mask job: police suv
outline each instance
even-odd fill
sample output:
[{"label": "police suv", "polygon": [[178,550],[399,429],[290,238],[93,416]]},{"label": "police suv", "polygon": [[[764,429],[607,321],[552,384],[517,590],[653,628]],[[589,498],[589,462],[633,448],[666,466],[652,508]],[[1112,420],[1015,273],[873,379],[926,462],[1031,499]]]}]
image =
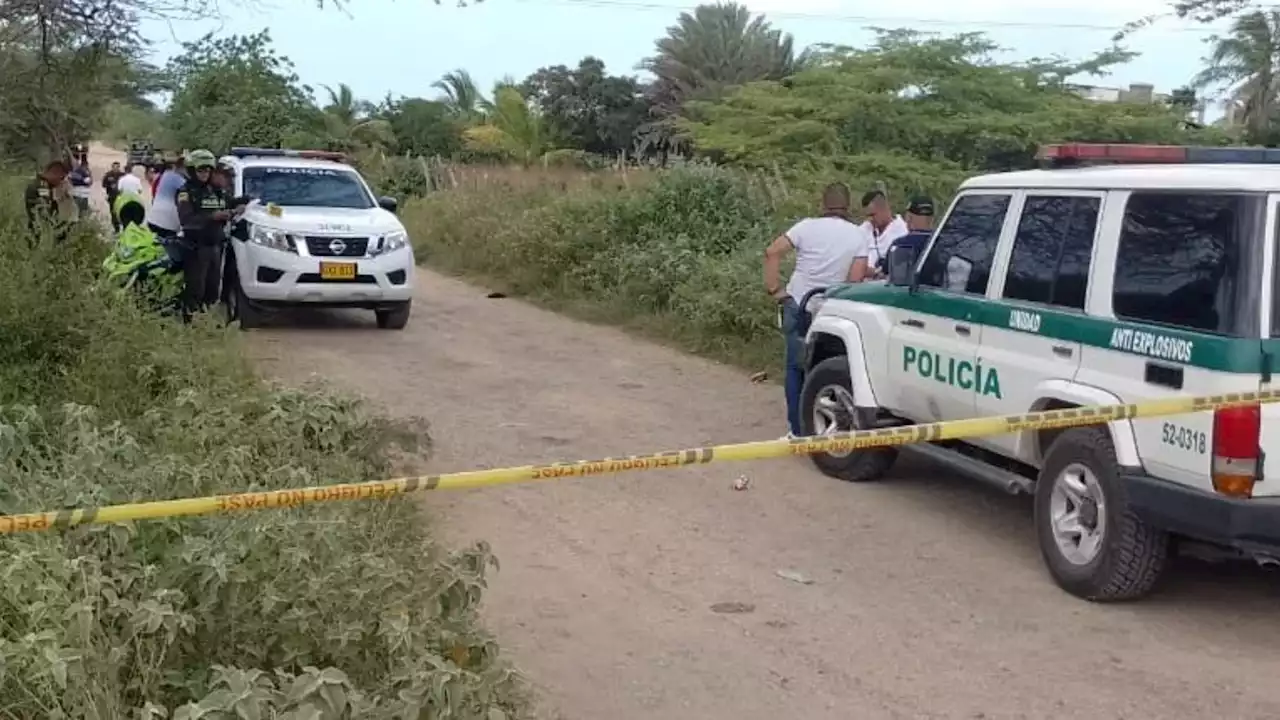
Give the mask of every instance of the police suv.
[{"label": "police suv", "polygon": [[292,305],[373,309],[379,328],[404,329],[409,319],[413,292],[414,256],[405,228],[396,217],[397,201],[391,197],[376,197],[360,174],[346,163],[341,153],[253,148],[235,148],[219,162],[234,173],[234,194],[253,200],[232,228],[223,293],[229,316],[245,330],[260,324],[264,308]]},{"label": "police suv", "polygon": [[[823,295],[808,330],[803,409],[807,435],[1085,406],[1137,403],[1171,397],[1271,390],[1280,344],[1280,275],[1276,272],[1280,217],[1280,151],[1267,149],[1071,144],[1042,148],[1049,169],[988,175],[967,180],[918,260],[905,247],[890,252],[888,281],[834,287]],[[1141,597],[1154,586],[1176,544],[1251,558],[1264,566],[1280,566],[1280,471],[1263,463],[1267,449],[1280,451],[1280,407],[1269,404],[1068,429],[1046,429],[901,447],[1009,491],[1033,493],[1039,546],[1051,576],[1066,591],[1094,601]],[[900,449],[878,448],[814,456],[824,473],[854,482],[877,480],[889,470]]]}]

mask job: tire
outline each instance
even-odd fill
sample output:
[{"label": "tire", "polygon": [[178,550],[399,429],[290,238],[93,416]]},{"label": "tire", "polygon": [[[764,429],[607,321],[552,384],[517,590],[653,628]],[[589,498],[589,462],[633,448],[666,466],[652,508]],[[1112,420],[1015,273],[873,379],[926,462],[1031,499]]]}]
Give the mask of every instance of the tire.
[{"label": "tire", "polygon": [[231,290],[235,306],[234,310],[241,332],[262,327],[263,321],[262,312],[245,294],[242,286],[237,278]]},{"label": "tire", "polygon": [[405,328],[408,322],[411,311],[411,301],[405,301],[387,309],[380,309],[375,311],[377,326],[382,329],[401,330]]},{"label": "tire", "polygon": [[[835,413],[837,428],[841,431],[862,429],[858,414],[845,407],[851,403],[853,397],[847,356],[837,356],[822,361],[807,373],[801,393],[801,422],[805,435],[811,436],[822,433],[814,410],[821,398],[830,401],[842,391],[846,401]],[[840,455],[825,453],[813,454],[812,459],[817,468],[826,475],[850,482],[869,482],[881,479],[891,468],[898,456],[897,448],[887,447],[853,451]]]},{"label": "tire", "polygon": [[[1145,523],[1132,512],[1109,434],[1104,428],[1082,428],[1065,431],[1050,447],[1037,482],[1034,505],[1035,526],[1042,555],[1052,578],[1066,592],[1089,601],[1110,602],[1139,599],[1149,593],[1158,582],[1168,562],[1170,545],[1168,534]],[[1055,528],[1055,517],[1073,509],[1085,532],[1058,532]],[[1091,525],[1096,530],[1092,533],[1086,532]]]}]

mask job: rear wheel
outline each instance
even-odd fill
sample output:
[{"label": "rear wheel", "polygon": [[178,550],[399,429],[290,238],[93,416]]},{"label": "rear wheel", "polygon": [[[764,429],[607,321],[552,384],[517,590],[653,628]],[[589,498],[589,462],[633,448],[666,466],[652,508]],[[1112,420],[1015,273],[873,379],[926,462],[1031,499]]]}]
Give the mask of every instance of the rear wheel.
[{"label": "rear wheel", "polygon": [[[807,375],[801,393],[801,417],[804,433],[808,436],[822,435],[864,429],[855,406],[847,357],[837,356],[823,361],[811,369]],[[883,447],[837,453],[820,453],[812,456],[814,463],[825,475],[852,482],[868,482],[880,479],[890,470],[898,455],[897,448]]]},{"label": "rear wheel", "polygon": [[1146,596],[1158,581],[1169,559],[1169,534],[1142,521],[1129,508],[1126,490],[1108,431],[1097,428],[1083,428],[1065,431],[1051,446],[1037,481],[1035,501],[1035,523],[1041,552],[1054,582],[1071,594],[1091,601],[1122,601]]},{"label": "rear wheel", "polygon": [[411,301],[405,301],[394,306],[375,311],[377,326],[383,329],[401,330],[407,326],[411,311]]}]

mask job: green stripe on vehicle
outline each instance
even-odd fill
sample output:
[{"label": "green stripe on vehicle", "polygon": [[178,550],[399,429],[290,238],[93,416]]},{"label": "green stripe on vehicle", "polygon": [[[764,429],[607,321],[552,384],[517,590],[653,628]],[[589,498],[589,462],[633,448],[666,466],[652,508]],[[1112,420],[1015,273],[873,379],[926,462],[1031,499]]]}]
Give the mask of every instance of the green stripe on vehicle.
[{"label": "green stripe on vehicle", "polygon": [[833,288],[828,294],[828,298],[885,306],[1019,332],[1023,332],[1210,370],[1234,373],[1257,374],[1263,372],[1267,354],[1280,353],[1280,340],[1240,339],[1164,327],[1104,319],[1017,302],[991,300],[943,292],[930,288],[919,288],[913,293],[906,287],[877,284],[852,284]]}]

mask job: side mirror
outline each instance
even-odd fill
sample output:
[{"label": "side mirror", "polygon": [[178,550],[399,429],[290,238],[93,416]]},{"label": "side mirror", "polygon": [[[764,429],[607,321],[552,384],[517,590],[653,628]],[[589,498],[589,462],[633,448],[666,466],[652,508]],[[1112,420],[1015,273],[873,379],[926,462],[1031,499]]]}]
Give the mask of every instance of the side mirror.
[{"label": "side mirror", "polygon": [[887,259],[888,271],[888,284],[895,286],[913,286],[916,260],[916,252],[914,247],[896,245],[891,248]]},{"label": "side mirror", "polygon": [[383,196],[378,198],[378,205],[383,209],[396,214],[398,207],[398,202],[396,198],[389,196]]}]

